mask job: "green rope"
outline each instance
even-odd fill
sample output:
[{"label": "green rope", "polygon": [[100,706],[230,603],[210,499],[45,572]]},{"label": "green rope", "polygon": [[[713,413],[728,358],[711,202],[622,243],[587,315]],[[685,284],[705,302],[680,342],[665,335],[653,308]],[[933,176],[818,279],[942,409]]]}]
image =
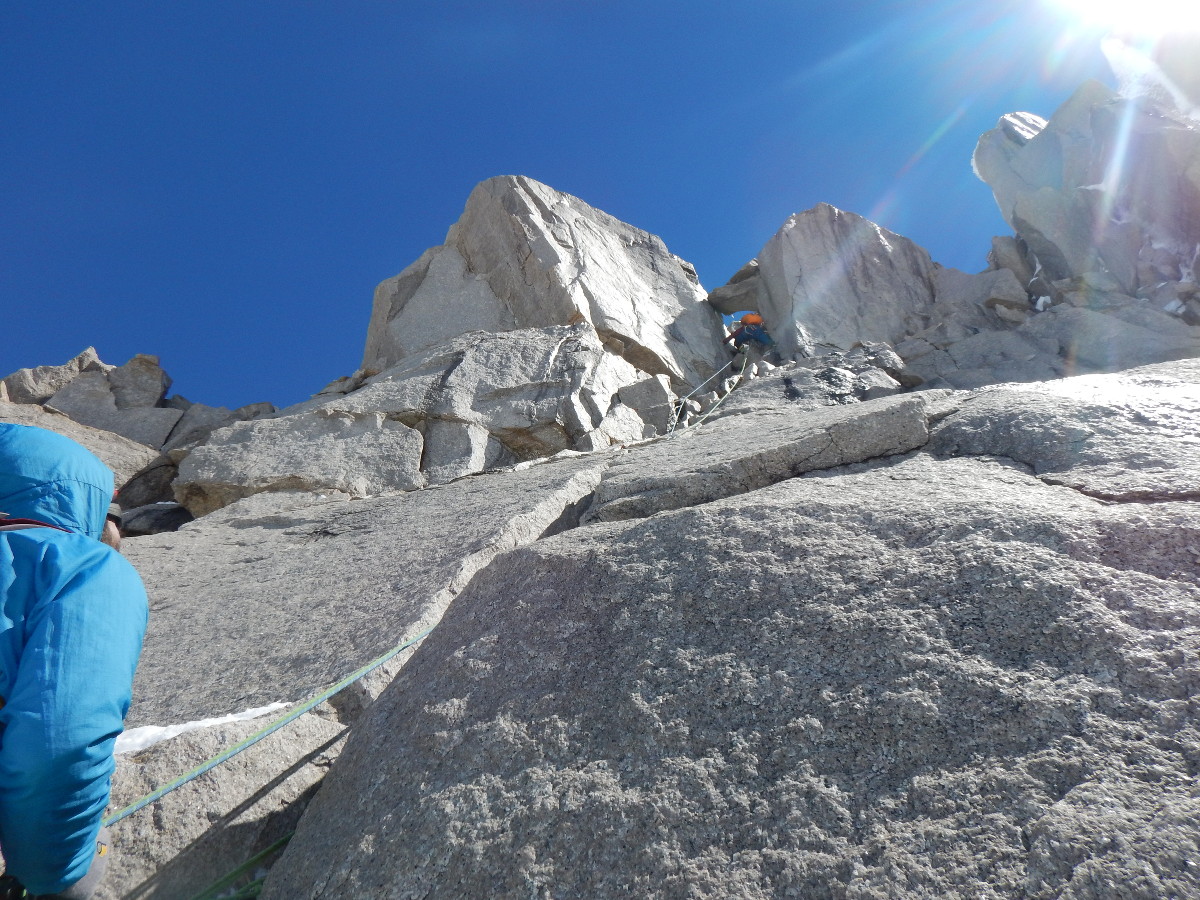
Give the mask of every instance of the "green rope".
[{"label": "green rope", "polygon": [[147,806],[219,765],[293,721],[421,640],[433,631],[434,625],[413,638],[395,647],[377,659],[364,666],[341,681],[227,750],[214,757],[168,784],[155,790],[138,800],[104,819],[103,825],[111,825]]},{"label": "green rope", "polygon": [[[256,854],[244,863],[226,875],[214,882],[201,892],[193,897],[192,900],[214,900],[220,892],[229,887],[242,876],[251,871],[261,862],[285,846],[294,835],[294,831],[288,833],[265,849]],[[257,896],[262,884],[263,879],[258,879],[238,889],[236,897]],[[258,889],[252,894],[242,893],[256,885]]]}]

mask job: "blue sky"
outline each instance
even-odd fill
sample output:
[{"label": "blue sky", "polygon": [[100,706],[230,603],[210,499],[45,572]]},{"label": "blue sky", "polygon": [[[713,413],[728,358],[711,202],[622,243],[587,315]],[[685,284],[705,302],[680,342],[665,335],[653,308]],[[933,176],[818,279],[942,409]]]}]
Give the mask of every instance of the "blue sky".
[{"label": "blue sky", "polygon": [[1110,81],[1096,41],[1044,0],[843,0],[839,3],[580,0],[437,2],[182,0],[164,2],[6,0],[0,8],[0,307],[4,317],[0,376],[23,366],[62,363],[90,344],[115,365],[140,352],[157,354],[175,381],[173,392],[213,405],[296,402],[358,366],[375,286],[442,240],[476,182],[498,174],[526,174],[662,237],[673,252],[692,262],[709,290],[723,284],[792,214],[823,201],[867,216],[923,245],[940,263],[972,271],[984,269],[991,236],[1009,231],[968,163],[976,139],[1007,111],[1028,110],[1047,116],[1088,76]]}]

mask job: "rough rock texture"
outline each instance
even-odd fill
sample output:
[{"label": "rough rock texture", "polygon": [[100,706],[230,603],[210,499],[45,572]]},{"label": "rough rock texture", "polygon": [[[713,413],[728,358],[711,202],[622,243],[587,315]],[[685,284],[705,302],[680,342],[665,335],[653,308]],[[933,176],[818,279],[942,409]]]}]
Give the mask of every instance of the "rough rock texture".
[{"label": "rough rock texture", "polygon": [[695,431],[683,431],[677,439],[643,448],[615,461],[603,477],[583,521],[605,521],[648,516],[660,511],[694,505],[746,492],[810,471],[909,451],[923,445],[928,438],[927,415],[929,396],[883,399],[851,406],[816,409],[776,409],[719,419]]},{"label": "rough rock texture", "polygon": [[810,409],[876,399],[922,383],[922,379],[914,375],[891,347],[882,343],[868,343],[848,352],[834,352],[802,359],[779,367],[761,362],[748,366],[743,380],[714,413],[714,417],[724,417],[762,410],[786,407]]},{"label": "rough rock texture", "polygon": [[359,415],[328,409],[318,409],[296,416],[238,423],[219,431],[208,443],[196,449],[183,460],[174,487],[176,500],[199,517],[247,496],[266,491],[342,491],[359,498],[390,491],[415,489],[426,483],[419,469],[423,439],[418,432],[378,411]]},{"label": "rough rock texture", "polygon": [[171,381],[159,366],[156,357],[138,355],[121,367],[88,368],[78,374],[46,400],[45,404],[84,424],[119,434],[157,449],[163,445],[182,416],[182,412],[176,409],[159,406]]},{"label": "rough rock texture", "polygon": [[981,390],[963,402],[958,410],[936,425],[928,448],[940,455],[998,455],[1023,463],[1047,483],[1066,485],[1092,497],[1119,502],[1155,502],[1200,499],[1200,358],[1108,375],[1091,375],[1033,384],[1006,385]]},{"label": "rough rock texture", "polygon": [[757,259],[752,259],[737,271],[727,284],[709,293],[707,299],[708,303],[724,315],[731,315],[744,311],[759,311],[758,291],[759,287],[759,264]]},{"label": "rough rock texture", "polygon": [[[112,827],[112,860],[97,900],[148,898],[172,900],[194,896],[291,831],[338,751],[346,728],[338,723],[309,713],[226,763],[158,801],[152,811],[139,812]],[[262,728],[268,720],[254,720],[190,732],[131,756],[119,756],[113,783],[113,805],[117,810],[162,786]]]},{"label": "rough rock texture", "polygon": [[442,347],[409,357],[346,395],[321,395],[271,418],[238,424],[216,432],[182,462],[175,486],[177,499],[198,516],[245,496],[268,490],[340,490],[359,497],[431,484],[572,449],[596,449],[643,438],[644,423],[630,407],[619,408],[618,391],[646,377],[605,348],[593,328],[581,323],[573,326],[461,335]]},{"label": "rough rock texture", "polygon": [[[949,396],[930,406],[938,452],[950,452],[949,435],[973,435],[967,458],[914,453],[808,474],[734,496],[637,520],[591,524],[497,557],[453,603],[439,627],[360,721],[267,885],[264,898],[413,896],[1117,898],[1200,897],[1200,870],[1194,862],[1200,817],[1195,781],[1200,754],[1195,698],[1200,686],[1200,504],[1183,498],[1195,485],[1194,368],[1174,365],[1143,373],[1073,380],[1054,411],[1018,418],[1029,397],[1009,396],[1000,415],[975,410],[1006,392]],[[1112,503],[1063,485],[1088,484],[1172,455],[1178,464],[1158,475],[1176,486],[1154,502]],[[1041,476],[1017,460],[1027,443],[1054,457]],[[710,455],[737,460],[746,432],[732,432]]]},{"label": "rough rock texture", "polygon": [[97,455],[114,473],[116,485],[120,488],[157,458],[158,454],[154,449],[116,434],[80,424],[64,415],[32,404],[0,402],[0,422],[28,425],[42,428],[62,434],[76,441]]},{"label": "rough rock texture", "polygon": [[144,578],[152,606],[149,628],[135,684],[135,699],[127,722],[130,726],[174,724],[300,698],[342,677],[436,621],[455,594],[499,551],[535,539],[563,519],[573,524],[579,515],[572,507],[593,490],[604,462],[596,459],[567,459],[500,476],[482,476],[427,490],[362,501],[325,499],[305,494],[261,494],[184,525],[178,532],[126,540],[123,551]]},{"label": "rough rock texture", "polygon": [[497,332],[590,322],[613,351],[647,374],[667,374],[680,383],[698,384],[723,362],[721,320],[706,303],[692,266],[671,254],[659,238],[624,223],[571,196],[524,177],[505,176],[486,180],[472,191],[461,219],[449,230],[444,245],[429,250],[402,273],[377,287],[362,368],[372,373],[392,367],[403,358],[445,343],[468,330]]}]

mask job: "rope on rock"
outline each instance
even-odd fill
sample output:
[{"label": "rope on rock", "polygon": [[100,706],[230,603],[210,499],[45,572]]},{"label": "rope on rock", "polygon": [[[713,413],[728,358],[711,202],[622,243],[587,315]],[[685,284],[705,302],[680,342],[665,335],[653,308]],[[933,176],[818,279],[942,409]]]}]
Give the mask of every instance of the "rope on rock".
[{"label": "rope on rock", "polygon": [[[696,394],[715,378],[722,374],[726,368],[731,367],[736,361],[736,356],[719,369],[716,373],[687,395],[679,400],[675,415],[668,429],[668,436],[672,435],[676,429],[687,400]],[[702,424],[720,405],[740,382],[749,364],[749,353],[743,355],[742,368],[737,374],[734,384],[713,405],[707,412],[696,421],[695,425]]]},{"label": "rope on rock", "polygon": [[695,424],[697,426],[703,423],[708,417],[712,415],[721,404],[733,391],[740,383],[748,366],[749,360],[748,354],[743,361],[742,369],[738,372],[735,383],[729,387],[731,388],[719,398],[708,411],[697,420]]},{"label": "rope on rock", "polygon": [[[295,831],[290,831],[282,837],[215,882],[193,897],[192,900],[213,900],[225,890],[230,887],[240,878],[246,874],[253,871],[256,866],[284,847],[294,835]],[[238,898],[245,897],[257,897],[265,879],[258,878],[238,889],[233,896]],[[233,900],[229,896],[223,900]]]},{"label": "rope on rock", "polygon": [[380,657],[364,666],[330,688],[311,698],[295,709],[187,773],[105,818],[102,824],[111,825],[138,811],[221,764],[293,721],[423,639],[437,626],[431,626],[413,638],[395,647]]},{"label": "rope on rock", "polygon": [[716,372],[688,394],[678,400],[675,414],[668,428],[668,435],[672,434],[678,425],[679,420],[685,407],[686,401],[696,394],[712,381],[723,374],[726,369],[732,366],[735,360],[731,358],[729,361],[719,368]]}]

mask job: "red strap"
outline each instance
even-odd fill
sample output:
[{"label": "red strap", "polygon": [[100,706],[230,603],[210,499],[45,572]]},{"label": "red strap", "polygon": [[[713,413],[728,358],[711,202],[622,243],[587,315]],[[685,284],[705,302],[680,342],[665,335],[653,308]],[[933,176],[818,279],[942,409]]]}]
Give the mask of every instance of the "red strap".
[{"label": "red strap", "polygon": [[9,526],[34,526],[45,527],[69,533],[69,530],[49,523],[42,522],[37,520],[22,518],[5,518],[0,520],[0,527]]}]

